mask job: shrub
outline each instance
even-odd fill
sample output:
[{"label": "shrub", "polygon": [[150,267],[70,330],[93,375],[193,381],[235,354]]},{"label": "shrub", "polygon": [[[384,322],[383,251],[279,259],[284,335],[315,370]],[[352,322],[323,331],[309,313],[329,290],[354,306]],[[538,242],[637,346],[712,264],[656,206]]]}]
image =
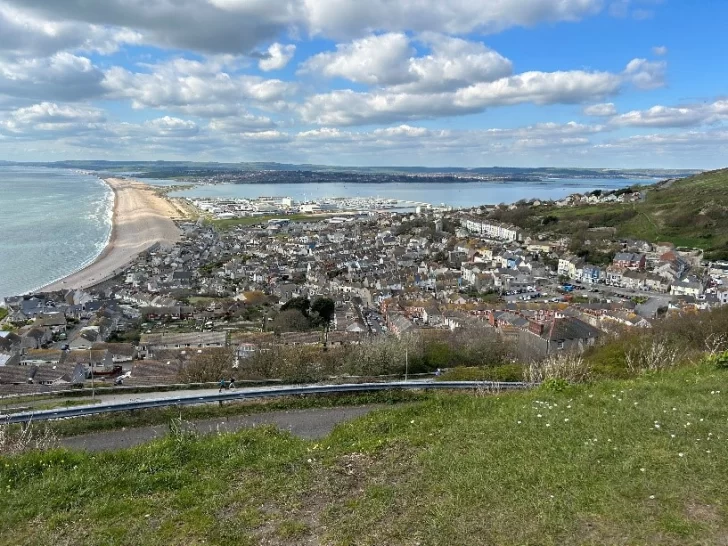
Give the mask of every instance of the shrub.
[{"label": "shrub", "polygon": [[52,429],[46,426],[37,428],[30,423],[25,427],[18,427],[6,424],[0,424],[0,456],[8,456],[20,454],[33,450],[46,450],[57,446],[57,438]]},{"label": "shrub", "polygon": [[720,369],[728,369],[728,351],[718,353],[710,354],[705,359],[707,363],[716,367]]},{"label": "shrub", "polygon": [[580,383],[588,380],[590,373],[589,367],[583,359],[577,354],[568,352],[550,355],[546,358],[540,361],[531,362],[524,370],[524,380],[531,383],[542,383],[549,380],[557,380],[564,381],[568,383]]},{"label": "shrub", "polygon": [[652,371],[658,371],[670,368],[679,363],[682,355],[680,350],[661,339],[650,339],[638,344],[627,351],[625,356],[627,366],[632,372],[637,373]]}]

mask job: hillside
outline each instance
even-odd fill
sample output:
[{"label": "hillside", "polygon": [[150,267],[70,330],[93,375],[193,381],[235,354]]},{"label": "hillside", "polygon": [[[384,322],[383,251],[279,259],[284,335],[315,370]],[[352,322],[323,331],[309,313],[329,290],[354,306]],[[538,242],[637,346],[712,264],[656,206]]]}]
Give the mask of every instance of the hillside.
[{"label": "hillside", "polygon": [[645,200],[634,204],[602,204],[567,208],[549,207],[539,207],[532,213],[515,219],[515,223],[530,229],[548,229],[561,234],[580,234],[587,228],[608,227],[616,228],[616,237],[641,239],[653,242],[671,242],[680,247],[692,247],[704,249],[708,258],[717,259],[728,259],[728,169],[704,173],[672,182],[662,183],[647,189]]},{"label": "hillside", "polygon": [[436,395],[428,400],[381,411],[339,427],[328,438],[314,443],[268,428],[200,439],[180,433],[143,447],[95,456],[59,451],[0,460],[0,544],[431,544],[560,544],[722,544],[728,533],[728,496],[724,485],[728,475],[728,409],[725,371],[702,365],[626,381],[606,381],[590,385],[494,396]]}]

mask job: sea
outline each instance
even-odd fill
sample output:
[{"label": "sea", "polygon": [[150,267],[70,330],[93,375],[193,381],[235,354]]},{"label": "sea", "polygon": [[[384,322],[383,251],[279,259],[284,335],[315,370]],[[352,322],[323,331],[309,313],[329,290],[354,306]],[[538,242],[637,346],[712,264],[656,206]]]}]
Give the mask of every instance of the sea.
[{"label": "sea", "polygon": [[[18,167],[0,166],[0,305],[4,297],[31,292],[81,269],[95,260],[105,247],[110,237],[113,209],[113,192],[97,176],[76,171],[35,167]],[[615,179],[555,179],[539,182],[484,182],[408,184],[404,183],[322,184],[235,184],[199,185],[187,190],[170,193],[173,197],[230,198],[254,198],[264,196],[286,196],[298,201],[337,197],[372,197],[459,207],[471,207],[483,204],[511,203],[523,199],[559,199],[570,194],[601,189],[613,189],[638,184],[649,184],[654,180]],[[143,179],[147,184],[168,186],[176,183],[168,180]]]},{"label": "sea", "polygon": [[[339,197],[374,197],[412,203],[426,203],[436,206],[444,205],[456,208],[468,208],[484,204],[513,203],[522,199],[560,199],[574,193],[581,193],[598,189],[606,190],[626,187],[635,184],[651,184],[656,180],[616,179],[552,179],[552,180],[521,182],[494,182],[490,181],[453,183],[366,183],[344,184],[331,183],[279,184],[208,184],[170,193],[170,197],[207,198],[256,198],[262,196],[289,197],[297,201],[303,201]],[[168,186],[169,181],[159,181]],[[158,181],[149,181],[154,185]]]},{"label": "sea", "polygon": [[18,167],[0,166],[0,304],[5,297],[30,292],[73,273],[94,261],[103,250],[111,235],[114,196],[110,188],[96,176],[68,170],[33,167]]}]

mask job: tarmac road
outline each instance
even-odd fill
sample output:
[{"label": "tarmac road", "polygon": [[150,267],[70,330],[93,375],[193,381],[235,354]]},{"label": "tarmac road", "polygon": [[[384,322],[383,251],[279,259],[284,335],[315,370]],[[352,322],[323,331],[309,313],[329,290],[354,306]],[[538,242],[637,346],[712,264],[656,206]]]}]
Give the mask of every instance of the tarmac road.
[{"label": "tarmac road", "polygon": [[[196,421],[190,424],[194,430],[202,434],[221,432],[233,432],[241,429],[267,425],[273,425],[303,439],[315,439],[324,437],[330,433],[337,424],[365,415],[374,410],[388,406],[382,405],[331,408],[317,408],[301,410],[278,411],[249,415],[233,416]],[[136,428],[121,429],[64,438],[59,441],[60,446],[68,449],[95,452],[107,451],[132,447],[163,437],[169,432],[167,424]]]}]

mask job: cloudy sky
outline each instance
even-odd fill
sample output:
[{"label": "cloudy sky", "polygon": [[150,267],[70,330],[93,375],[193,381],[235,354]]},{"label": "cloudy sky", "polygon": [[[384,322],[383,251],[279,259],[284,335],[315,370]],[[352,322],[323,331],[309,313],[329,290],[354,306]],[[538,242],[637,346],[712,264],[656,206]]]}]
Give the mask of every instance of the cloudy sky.
[{"label": "cloudy sky", "polygon": [[728,2],[673,0],[97,0],[0,0],[0,160],[104,159],[166,159],[305,162],[342,165],[682,167],[711,168],[726,166],[728,147],[728,79],[724,25],[728,18]]}]

